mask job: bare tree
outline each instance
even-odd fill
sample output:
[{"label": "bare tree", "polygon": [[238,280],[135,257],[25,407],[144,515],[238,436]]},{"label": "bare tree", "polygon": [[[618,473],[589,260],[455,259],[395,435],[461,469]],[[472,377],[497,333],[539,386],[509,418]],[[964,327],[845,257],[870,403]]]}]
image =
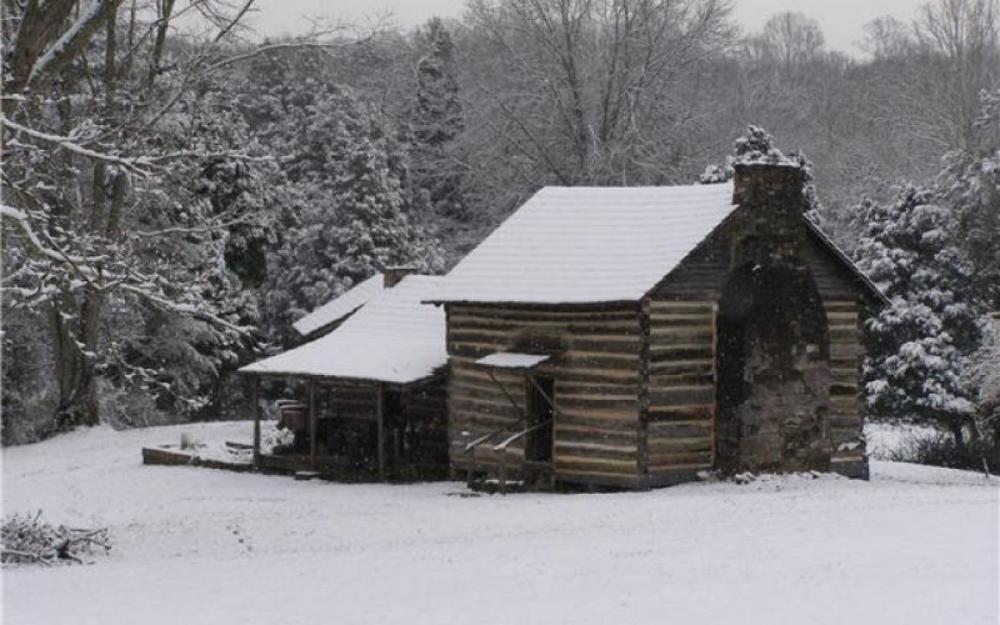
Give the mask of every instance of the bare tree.
[{"label": "bare tree", "polygon": [[[254,0],[232,4],[218,0],[156,0],[148,5],[132,0],[128,10],[121,11],[122,0],[97,0],[81,8],[75,0],[26,1],[5,3],[3,131],[3,223],[13,236],[5,247],[4,305],[47,311],[58,400],[58,420],[65,425],[96,423],[99,417],[97,390],[98,367],[113,342],[102,341],[111,314],[142,308],[201,320],[232,341],[252,332],[227,305],[207,297],[212,269],[184,250],[248,217],[189,210],[183,189],[207,161],[267,162],[270,155],[247,153],[243,146],[214,148],[178,134],[179,113],[201,85],[238,61],[289,46],[338,47],[345,41],[300,40],[259,47],[234,47]],[[176,21],[199,13],[207,29],[200,35],[168,40],[167,33]],[[165,228],[149,228],[172,215],[200,214],[195,224],[188,217]],[[156,377],[156,370],[140,368],[130,374]]]},{"label": "bare tree", "polygon": [[694,135],[681,129],[693,129],[703,122],[704,110],[698,109],[698,69],[732,41],[733,30],[728,19],[730,4],[724,0],[517,0],[510,2],[475,0],[470,3],[466,56],[481,59],[482,66],[475,76],[467,75],[464,90],[483,103],[475,108],[490,131],[484,133],[482,147],[499,158],[514,160],[520,188],[536,186],[548,179],[563,184],[629,184],[667,180],[677,173],[678,164],[688,157]]},{"label": "bare tree", "polygon": [[786,80],[794,80],[801,76],[810,65],[822,54],[826,39],[817,21],[801,13],[785,12],[771,17],[766,23],[760,36],[758,37],[760,52],[779,69]]},{"label": "bare tree", "polygon": [[998,46],[1000,7],[997,0],[935,0],[923,6],[915,27],[918,40],[935,55],[929,60],[936,71],[934,79],[941,87],[936,93],[937,113],[947,127],[951,147],[970,149],[975,145],[975,123],[979,108],[980,92],[994,84],[1000,77],[1000,50]]}]

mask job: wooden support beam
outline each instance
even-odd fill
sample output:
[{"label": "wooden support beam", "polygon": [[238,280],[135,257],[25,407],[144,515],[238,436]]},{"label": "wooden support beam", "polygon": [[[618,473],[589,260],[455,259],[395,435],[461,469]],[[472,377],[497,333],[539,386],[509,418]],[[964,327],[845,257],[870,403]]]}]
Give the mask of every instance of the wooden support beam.
[{"label": "wooden support beam", "polygon": [[377,439],[378,476],[380,480],[385,480],[385,438],[384,415],[384,385],[380,381],[376,386],[376,395]]},{"label": "wooden support beam", "polygon": [[317,463],[317,419],[315,403],[315,383],[311,380],[308,384],[308,410],[309,428],[310,450],[310,468],[316,471]]},{"label": "wooden support beam", "polygon": [[[514,408],[518,412],[522,412],[522,408],[517,403],[506,388],[496,377],[492,369],[487,369],[487,372],[491,380],[502,392],[508,401]],[[525,406],[523,419],[527,418],[526,410],[528,406]]]},{"label": "wooden support beam", "polygon": [[259,390],[260,382],[258,376],[251,376],[251,398],[253,409],[254,426],[253,433],[253,465],[256,469],[260,468],[261,427],[260,420],[260,413]]}]

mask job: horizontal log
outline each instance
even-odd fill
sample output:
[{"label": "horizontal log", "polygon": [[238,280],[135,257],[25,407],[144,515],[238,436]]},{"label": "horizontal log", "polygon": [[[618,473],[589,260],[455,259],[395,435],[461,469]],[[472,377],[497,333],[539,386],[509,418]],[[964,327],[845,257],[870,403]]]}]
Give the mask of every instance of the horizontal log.
[{"label": "horizontal log", "polygon": [[578,351],[611,354],[638,354],[642,346],[641,342],[638,337],[631,338],[618,336],[598,335],[586,335],[581,337],[573,336],[565,338],[567,349]]},{"label": "horizontal log", "polygon": [[449,318],[449,331],[485,331],[489,332],[504,331],[523,331],[528,330],[546,332],[557,336],[564,333],[594,334],[599,335],[615,334],[628,335],[637,333],[640,325],[637,317],[630,319],[615,319],[580,321],[564,320],[514,320],[474,317],[457,316]]},{"label": "horizontal log", "polygon": [[620,389],[624,392],[599,392],[593,389],[600,387],[575,387],[578,392],[567,392],[564,387],[557,385],[555,392],[559,400],[586,401],[598,402],[609,401],[630,401],[634,402],[638,401],[638,394],[635,388],[627,389]]},{"label": "horizontal log", "polygon": [[654,377],[658,377],[688,374],[709,375],[713,375],[715,364],[713,360],[709,359],[698,359],[694,360],[665,360],[658,362],[649,364],[650,374]]},{"label": "horizontal log", "polygon": [[649,326],[649,330],[651,334],[692,334],[702,336],[712,336],[715,332],[715,324],[713,324],[711,319],[702,319],[700,324],[694,325],[678,325],[674,323],[661,323],[654,319],[650,319]]},{"label": "horizontal log", "polygon": [[638,466],[635,460],[627,461],[619,460],[560,455],[555,458],[553,463],[557,472],[571,471],[578,473],[594,473],[628,475],[637,473]]},{"label": "horizontal log", "polygon": [[656,388],[650,390],[649,395],[650,407],[667,405],[671,406],[678,405],[709,404],[715,401],[715,386],[692,386],[690,387]]},{"label": "horizontal log", "polygon": [[555,392],[560,395],[572,396],[575,395],[603,395],[617,397],[637,397],[637,386],[631,383],[615,384],[602,384],[568,381],[558,378],[555,382],[556,387]]},{"label": "horizontal log", "polygon": [[615,384],[622,384],[627,383],[637,386],[639,381],[639,375],[638,368],[634,370],[616,370],[579,367],[581,368],[558,369],[558,380],[576,383]]},{"label": "horizontal log", "polygon": [[554,445],[556,463],[565,458],[585,458],[591,460],[604,460],[626,462],[635,462],[638,457],[638,451],[636,446],[618,446],[601,443],[586,443],[562,441],[557,440]]},{"label": "horizontal log", "polygon": [[638,418],[638,409],[626,409],[622,408],[612,409],[586,408],[567,406],[563,406],[557,403],[559,411],[556,419],[565,419],[569,420],[578,419],[591,419],[610,420],[632,422],[637,422]]},{"label": "horizontal log", "polygon": [[667,311],[683,313],[689,313],[712,314],[716,304],[712,301],[691,301],[669,300],[660,300],[652,299],[648,301],[648,307],[650,311],[658,313]]},{"label": "horizontal log", "polygon": [[641,488],[643,483],[637,471],[629,474],[624,474],[596,471],[580,471],[564,468],[556,470],[555,477],[557,482],[582,485],[635,489]]},{"label": "horizontal log", "polygon": [[829,326],[829,334],[831,343],[837,342],[838,343],[851,343],[859,341],[860,332],[856,327],[848,326]]},{"label": "horizontal log", "polygon": [[703,387],[709,386],[714,388],[714,375],[701,373],[702,374],[653,375],[649,378],[649,389],[665,389],[679,387],[690,387],[694,386]]},{"label": "horizontal log", "polygon": [[567,413],[561,412],[556,419],[556,428],[564,428],[591,429],[595,431],[628,432],[634,433],[638,431],[639,423],[639,413],[632,414],[621,418],[609,418],[605,416],[593,416],[586,414]]},{"label": "horizontal log", "polygon": [[636,318],[638,314],[638,307],[634,305],[622,305],[609,307],[599,310],[580,310],[578,306],[570,310],[533,309],[521,308],[510,305],[484,306],[454,304],[448,306],[448,317],[450,322],[457,318],[470,317],[477,318],[525,320],[542,319],[558,319],[597,320],[609,318],[632,319]]},{"label": "horizontal log", "polygon": [[462,378],[452,375],[449,387],[451,397],[458,394],[467,395],[471,395],[482,394],[491,395],[500,391],[492,381],[476,379]]},{"label": "horizontal log", "polygon": [[706,452],[711,453],[714,445],[713,439],[709,438],[689,438],[685,439],[673,438],[650,438],[647,444],[649,452],[651,458],[676,454],[695,453]]},{"label": "horizontal log", "polygon": [[[523,415],[524,407],[523,402],[519,402],[516,409],[502,394],[495,397],[480,396],[476,397],[460,396],[452,397],[449,402],[449,408],[454,411],[464,411],[496,415],[507,415],[519,417]],[[513,398],[518,401],[517,397]]]},{"label": "horizontal log", "polygon": [[827,312],[827,317],[828,325],[857,326],[858,320],[858,314],[855,312]]},{"label": "horizontal log", "polygon": [[627,430],[608,430],[591,427],[583,427],[566,425],[562,423],[555,423],[554,438],[558,441],[570,443],[590,443],[594,442],[625,447],[637,447],[639,439],[638,428],[634,427]]},{"label": "horizontal log", "polygon": [[470,412],[451,410],[449,413],[449,427],[452,431],[460,433],[464,431],[485,430],[492,431],[497,429],[513,427],[521,422],[519,419],[514,419],[509,417],[493,415],[477,412]]},{"label": "horizontal log", "polygon": [[687,467],[698,466],[711,467],[714,460],[712,451],[685,452],[655,453],[651,450],[649,456],[649,465],[650,469],[658,469],[668,467]]},{"label": "horizontal log", "polygon": [[636,412],[638,409],[638,397],[631,397],[623,399],[616,399],[612,397],[602,396],[595,396],[591,398],[582,398],[563,395],[556,393],[555,402],[560,411],[573,410],[579,409],[590,410],[596,409],[601,410],[611,410],[623,412]]},{"label": "horizontal log", "polygon": [[835,383],[830,386],[830,391],[831,395],[844,396],[857,396],[858,392],[858,388],[856,385],[840,384]]},{"label": "horizontal log", "polygon": [[632,354],[605,354],[594,352],[583,352],[571,350],[559,355],[554,359],[558,368],[600,368],[617,369],[621,368],[634,369],[638,367],[640,361],[638,353]]},{"label": "horizontal log", "polygon": [[650,338],[650,345],[654,347],[679,346],[694,346],[700,348],[707,348],[711,349],[715,343],[714,335],[701,333],[659,333],[653,332]]},{"label": "horizontal log", "polygon": [[[558,351],[568,350],[608,355],[637,355],[641,347],[638,333],[613,335],[597,334],[574,335],[567,332],[549,337],[558,343]],[[451,351],[463,349],[502,351],[517,351],[513,348],[525,334],[520,331],[516,332],[492,333],[480,331],[465,331],[457,330],[448,333],[447,341]]]},{"label": "horizontal log", "polygon": [[712,345],[687,345],[655,346],[651,345],[650,350],[650,362],[655,363],[681,361],[699,360],[714,361],[714,350]]},{"label": "horizontal log", "polygon": [[828,312],[852,312],[858,310],[858,305],[856,302],[849,300],[837,300],[825,299],[823,302],[824,309]]},{"label": "horizontal log", "polygon": [[711,422],[703,421],[698,422],[678,423],[666,422],[648,423],[648,435],[650,439],[657,438],[688,439],[689,438],[704,438],[711,439],[714,434],[714,428]]},{"label": "horizontal log", "polygon": [[674,406],[657,405],[657,406],[650,405],[648,412],[648,418],[650,422],[703,421],[714,419],[715,408],[713,404],[700,404],[696,405]]},{"label": "horizontal log", "polygon": [[711,330],[714,326],[713,317],[700,314],[694,315],[666,314],[659,314],[651,313],[649,317],[649,323],[651,328],[665,329],[669,328],[674,329]]},{"label": "horizontal log", "polygon": [[861,347],[858,345],[853,343],[849,344],[837,344],[835,343],[830,345],[830,356],[831,360],[845,360],[857,358],[861,355]]}]

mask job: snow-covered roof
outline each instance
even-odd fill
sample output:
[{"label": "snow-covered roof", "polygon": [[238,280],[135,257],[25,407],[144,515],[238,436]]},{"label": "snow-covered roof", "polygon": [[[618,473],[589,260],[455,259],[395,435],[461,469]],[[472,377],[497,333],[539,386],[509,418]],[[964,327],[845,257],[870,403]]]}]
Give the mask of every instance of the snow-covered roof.
[{"label": "snow-covered roof", "polygon": [[456,266],[444,279],[441,288],[429,299],[438,302],[590,303],[638,300],[672,270],[734,210],[732,183],[707,185],[646,187],[547,187],[540,190]]},{"label": "snow-covered roof", "polygon": [[359,283],[344,293],[319,307],[295,322],[292,327],[300,334],[306,336],[322,328],[338,321],[355,311],[382,292],[384,280],[382,273],[378,273],[373,276]]},{"label": "snow-covered roof", "polygon": [[429,276],[407,276],[391,289],[384,289],[335,330],[302,346],[243,367],[240,371],[246,373],[353,378],[403,384],[426,378],[447,363],[445,315],[441,308],[421,303],[439,288],[442,278]]},{"label": "snow-covered roof", "polygon": [[529,369],[549,359],[549,355],[526,354],[511,352],[497,352],[476,360],[475,364],[483,366],[506,369]]}]

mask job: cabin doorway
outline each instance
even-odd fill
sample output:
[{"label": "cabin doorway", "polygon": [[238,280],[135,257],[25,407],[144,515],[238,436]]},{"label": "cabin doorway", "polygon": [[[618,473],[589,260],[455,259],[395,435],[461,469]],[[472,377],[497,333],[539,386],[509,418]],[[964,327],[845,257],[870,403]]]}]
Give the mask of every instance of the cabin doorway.
[{"label": "cabin doorway", "polygon": [[527,383],[526,428],[530,429],[525,438],[525,461],[530,462],[548,463],[552,461],[553,451],[553,438],[554,412],[552,402],[554,402],[554,382],[552,378],[546,377],[529,377]]},{"label": "cabin doorway", "polygon": [[735,270],[722,291],[717,318],[716,368],[716,466],[724,472],[826,470],[829,466],[831,451],[827,434],[827,424],[832,376],[829,364],[829,339],[826,315],[818,289],[808,270],[788,267],[765,268],[755,265]]}]

